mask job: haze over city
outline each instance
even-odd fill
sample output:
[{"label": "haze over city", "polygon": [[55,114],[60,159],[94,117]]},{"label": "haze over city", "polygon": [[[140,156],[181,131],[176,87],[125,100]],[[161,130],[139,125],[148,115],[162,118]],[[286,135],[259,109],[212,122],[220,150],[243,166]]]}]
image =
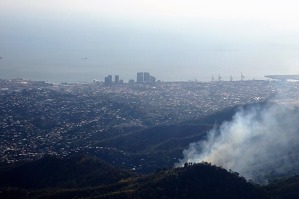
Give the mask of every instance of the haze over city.
[{"label": "haze over city", "polygon": [[24,199],[57,198],[139,199],[143,198],[168,199],[178,198],[183,199],[214,198],[271,199],[299,198],[299,24],[298,2],[294,0],[251,0],[208,0],[161,0],[0,0],[0,199],[20,198]]},{"label": "haze over city", "polygon": [[259,79],[268,74],[298,74],[299,29],[298,24],[299,15],[297,11],[298,3],[292,0],[282,1],[246,1],[226,0],[198,1],[190,0],[186,1],[172,0],[159,1],[113,0],[103,0],[99,1],[89,0],[65,1],[3,0],[0,3],[0,58],[0,78],[19,78],[50,81],[92,81],[92,79],[103,79],[108,74],[119,74],[126,81],[135,77],[137,71],[149,71],[159,79],[166,81],[189,80],[210,80],[212,75],[216,77],[220,74],[223,78],[228,80],[231,74],[237,80],[242,72],[248,79]]}]

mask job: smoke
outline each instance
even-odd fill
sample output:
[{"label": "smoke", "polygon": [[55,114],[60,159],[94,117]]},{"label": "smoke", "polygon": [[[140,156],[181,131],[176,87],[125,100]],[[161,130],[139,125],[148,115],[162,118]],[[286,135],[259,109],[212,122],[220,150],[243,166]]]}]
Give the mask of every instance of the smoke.
[{"label": "smoke", "polygon": [[207,139],[199,142],[190,144],[189,148],[183,151],[184,157],[176,166],[180,166],[187,162],[208,162],[234,171],[239,173],[246,178],[254,181],[258,183],[267,183],[267,178],[289,174],[293,172],[298,172],[299,166],[299,112],[297,108],[270,104],[261,106],[256,105],[249,108],[240,109],[234,116],[232,121],[221,124],[219,128],[215,128],[208,133]]}]

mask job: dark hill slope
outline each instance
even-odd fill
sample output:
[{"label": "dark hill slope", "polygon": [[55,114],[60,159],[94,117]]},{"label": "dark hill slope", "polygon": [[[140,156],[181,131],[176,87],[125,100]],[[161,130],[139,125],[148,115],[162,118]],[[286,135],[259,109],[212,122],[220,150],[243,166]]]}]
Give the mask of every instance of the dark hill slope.
[{"label": "dark hill slope", "polygon": [[180,168],[165,170],[149,177],[136,192],[136,195],[141,198],[179,198],[181,199],[204,198],[266,198],[265,193],[255,186],[249,183],[243,178],[236,173],[230,172],[222,168],[211,165],[207,163],[203,163],[199,164],[187,165],[183,168]]},{"label": "dark hill slope", "polygon": [[[97,145],[101,144],[104,146],[117,147],[120,149],[125,150],[129,152],[134,152],[138,150],[139,152],[144,151],[159,143],[163,143],[168,140],[173,139],[182,139],[186,138],[195,137],[196,141],[200,138],[206,134],[207,130],[210,130],[213,126],[221,123],[225,121],[230,121],[240,106],[231,107],[218,112],[212,114],[200,119],[195,120],[191,120],[173,124],[158,126],[142,130],[137,131],[114,137],[98,141]],[[248,106],[242,106],[242,108],[246,108]]]},{"label": "dark hill slope", "polygon": [[114,165],[123,166],[128,169],[133,168],[143,173],[154,172],[158,169],[166,167],[170,167],[177,163],[179,159],[183,158],[183,150],[188,148],[189,144],[206,138],[208,131],[212,129],[215,125],[220,124],[224,121],[230,121],[240,106],[228,108],[198,120],[186,121],[181,123],[155,127],[133,132],[110,138],[98,141],[94,146],[97,147],[111,148],[115,150],[103,151],[91,151],[89,152]]},{"label": "dark hill slope", "polygon": [[133,168],[142,173],[149,173],[154,172],[158,169],[167,167],[171,167],[178,162],[178,159],[183,158],[182,154],[183,150],[187,148],[189,144],[204,138],[212,127],[207,125],[185,125],[175,124],[173,125],[156,127],[108,139],[97,142],[93,147],[104,148],[110,148],[110,150],[88,151],[92,154],[112,164],[129,169]]},{"label": "dark hill slope", "polygon": [[269,194],[273,199],[298,199],[299,197],[299,175],[283,179],[278,180],[275,182],[273,182],[267,186],[264,186],[264,188]]},{"label": "dark hill slope", "polygon": [[203,198],[207,199],[211,198],[227,198],[232,199],[236,198],[251,199],[267,198],[266,193],[258,187],[249,183],[243,178],[238,176],[238,174],[229,172],[224,169],[205,163],[199,164],[189,165],[182,168],[164,170],[148,176],[133,178],[128,178],[117,183],[103,186],[75,189],[58,189],[40,190],[27,194],[27,198],[53,198],[57,199],[62,198],[84,198],[113,199],[145,199],[149,198],[162,199],[173,199],[177,198],[182,199],[192,199]]},{"label": "dark hill slope", "polygon": [[39,160],[32,162],[30,162],[0,170],[0,187],[7,187],[30,188],[34,189],[38,188],[61,187],[80,187],[91,186],[115,183],[122,179],[133,175],[132,173],[127,171],[118,169],[109,165],[106,163],[96,158],[88,156],[81,156],[64,159],[60,159],[55,157],[47,156]]},{"label": "dark hill slope", "polygon": [[132,133],[101,141],[98,142],[97,145],[113,147],[129,152],[134,153],[138,151],[140,153],[149,151],[158,144],[167,142],[168,140],[177,139],[184,140],[182,139],[187,139],[191,137],[195,137],[198,139],[206,134],[207,130],[211,129],[212,126],[202,125],[201,124],[195,125],[188,125],[175,124],[167,126],[159,126]]},{"label": "dark hill slope", "polygon": [[0,168],[0,198],[22,198],[26,199],[33,198],[39,199],[40,198],[85,198],[114,199],[120,198],[125,199],[141,199],[146,198],[167,199],[178,198],[182,199],[186,198],[190,199],[197,198],[262,198],[285,199],[292,199],[299,198],[299,177],[296,176],[275,181],[266,186],[260,187],[250,183],[236,173],[206,163],[186,165],[182,168],[165,169],[150,175],[142,176],[110,166],[102,161],[88,156],[82,156],[62,160],[52,157],[47,157],[34,162],[18,165],[12,165]]}]

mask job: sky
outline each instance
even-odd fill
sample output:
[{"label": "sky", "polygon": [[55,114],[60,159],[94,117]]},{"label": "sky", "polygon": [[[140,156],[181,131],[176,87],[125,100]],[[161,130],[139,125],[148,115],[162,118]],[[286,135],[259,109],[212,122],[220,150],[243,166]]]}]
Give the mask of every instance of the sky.
[{"label": "sky", "polygon": [[136,79],[136,73],[141,71],[149,72],[158,79],[165,81],[186,81],[190,80],[209,81],[213,75],[216,79],[220,75],[223,80],[229,80],[230,76],[239,81],[241,72],[248,79],[263,79],[264,75],[283,74],[299,74],[299,13],[297,9],[299,5],[296,0],[225,0],[183,0],[45,0],[0,0],[0,77],[5,79],[18,78],[56,82],[90,82],[94,79],[103,80],[108,74],[117,75],[126,82],[130,79]]}]

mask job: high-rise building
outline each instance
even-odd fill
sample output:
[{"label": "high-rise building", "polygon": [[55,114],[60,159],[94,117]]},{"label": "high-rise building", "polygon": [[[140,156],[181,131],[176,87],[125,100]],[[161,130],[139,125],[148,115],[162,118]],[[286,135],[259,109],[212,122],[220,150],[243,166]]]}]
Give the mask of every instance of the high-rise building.
[{"label": "high-rise building", "polygon": [[143,83],[144,81],[144,73],[142,72],[138,72],[137,75],[137,83]]},{"label": "high-rise building", "polygon": [[118,84],[119,82],[119,75],[115,75],[115,84]]},{"label": "high-rise building", "polygon": [[150,76],[150,81],[151,83],[155,83],[156,82],[156,78],[154,76]]},{"label": "high-rise building", "polygon": [[132,79],[127,82],[130,84],[134,84],[134,80]]},{"label": "high-rise building", "polygon": [[109,82],[108,77],[105,77],[105,82],[104,80],[105,84],[109,84]]},{"label": "high-rise building", "polygon": [[150,82],[150,73],[146,72],[144,72],[144,82]]},{"label": "high-rise building", "polygon": [[112,75],[107,75],[109,76],[105,77],[105,84],[107,85],[112,84]]},{"label": "high-rise building", "polygon": [[108,75],[108,83],[111,84],[112,82],[112,75]]}]

